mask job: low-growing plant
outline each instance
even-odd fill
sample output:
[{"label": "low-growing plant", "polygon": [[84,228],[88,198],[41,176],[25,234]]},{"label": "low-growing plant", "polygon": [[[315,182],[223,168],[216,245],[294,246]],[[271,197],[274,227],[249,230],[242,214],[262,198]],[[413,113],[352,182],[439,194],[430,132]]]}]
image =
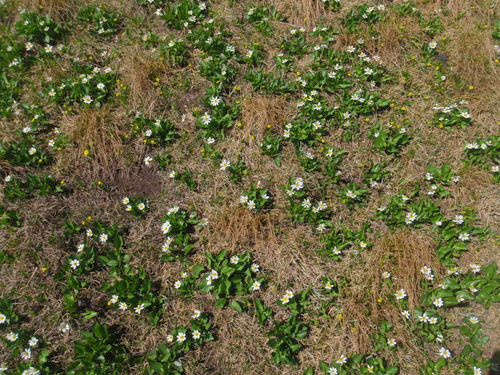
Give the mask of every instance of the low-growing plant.
[{"label": "low-growing plant", "polygon": [[462,100],[449,106],[444,107],[437,105],[432,108],[436,111],[433,121],[432,120],[432,125],[449,130],[453,128],[461,128],[468,125],[474,121],[466,108],[460,107],[468,104],[467,102]]},{"label": "low-growing plant", "polygon": [[121,16],[105,8],[101,5],[97,6],[93,5],[89,5],[80,9],[78,16],[79,20],[86,22],[92,25],[90,29],[90,35],[104,39],[109,39],[114,35],[119,32],[122,25]]},{"label": "low-growing plant", "polygon": [[281,144],[282,138],[280,135],[266,135],[260,145],[263,154],[271,157],[274,161],[277,166],[281,166],[281,154],[282,148]]},{"label": "low-growing plant", "polygon": [[360,205],[364,204],[364,203],[367,198],[369,194],[368,190],[357,186],[355,182],[349,182],[345,187],[340,189],[338,194],[342,201],[349,209],[353,209],[356,205]]},{"label": "low-growing plant", "polygon": [[307,192],[304,188],[303,178],[295,178],[289,177],[289,185],[281,185],[280,188],[285,191],[288,197],[289,204],[286,208],[291,221],[294,225],[302,223],[317,224],[322,224],[329,215],[328,205],[322,201],[318,201],[315,205],[308,196],[307,198]]},{"label": "low-growing plant", "polygon": [[92,327],[91,331],[85,331],[81,333],[81,339],[74,342],[74,354],[73,361],[68,368],[67,373],[73,375],[82,374],[93,374],[97,375],[112,374],[119,374],[126,370],[131,360],[131,356],[124,347],[119,344],[117,336],[110,332],[110,327],[104,324],[95,323]]},{"label": "low-growing plant", "polygon": [[148,118],[142,115],[137,115],[131,123],[132,131],[132,135],[135,137],[141,135],[145,144],[154,145],[165,145],[178,137],[175,126],[172,122],[164,119],[154,119]]},{"label": "low-growing plant", "polygon": [[243,309],[242,304],[235,299],[229,302],[229,298],[249,294],[259,290],[265,281],[265,276],[259,276],[260,269],[258,265],[252,262],[250,253],[248,251],[238,255],[228,256],[227,251],[224,249],[215,255],[206,252],[206,258],[208,273],[201,278],[199,288],[202,293],[213,293],[217,298],[216,307],[221,308],[228,305],[240,313]]},{"label": "low-growing plant", "polygon": [[197,212],[193,211],[189,213],[188,211],[180,209],[178,206],[174,206],[168,211],[164,217],[161,228],[162,232],[166,237],[166,241],[162,248],[162,252],[165,253],[160,259],[165,262],[172,261],[176,259],[184,259],[192,252],[194,245],[194,241],[191,236],[195,226],[201,224],[202,220],[196,219]]},{"label": "low-growing plant", "polygon": [[309,331],[309,327],[300,321],[300,317],[303,312],[306,305],[308,304],[307,300],[310,290],[304,290],[296,295],[290,290],[278,301],[278,305],[288,307],[291,311],[291,316],[285,321],[274,321],[274,325],[267,335],[270,338],[268,344],[274,351],[272,354],[272,361],[277,365],[281,365],[285,364],[292,365],[297,365],[298,363],[296,356],[303,346],[298,340],[306,338]]},{"label": "low-growing plant", "polygon": [[15,178],[11,178],[4,187],[3,192],[4,196],[9,200],[13,201],[30,198],[36,195],[41,196],[47,196],[67,192],[67,190],[61,182],[62,181],[56,181],[54,177],[50,176],[40,176],[32,174],[28,174],[25,179],[25,181]]},{"label": "low-growing plant", "polygon": [[391,125],[387,126],[387,130],[384,130],[381,124],[377,123],[371,130],[371,138],[372,138],[374,147],[388,154],[393,154],[397,155],[401,150],[402,147],[408,144],[411,138],[407,132],[406,128],[398,128]]},{"label": "low-growing plant", "polygon": [[137,217],[143,217],[147,214],[149,210],[148,201],[141,196],[134,196],[130,197],[123,197],[122,202],[125,206],[125,210],[131,214]]},{"label": "low-growing plant", "polygon": [[37,43],[41,45],[47,45],[52,46],[56,43],[61,41],[65,31],[61,25],[56,22],[47,14],[40,14],[36,12],[32,12],[25,9],[21,9],[21,20],[17,22],[15,26],[17,31],[17,35],[31,42]]},{"label": "low-growing plant", "polygon": [[261,187],[260,180],[256,185],[251,183],[249,190],[244,191],[240,197],[240,203],[244,205],[249,209],[253,211],[259,212],[264,209],[269,208],[272,204],[272,198],[269,194],[268,190]]},{"label": "low-growing plant", "polygon": [[354,247],[360,251],[364,250],[371,245],[367,239],[367,233],[371,232],[370,226],[370,222],[365,222],[359,231],[352,231],[339,221],[335,224],[331,222],[325,222],[324,224],[326,233],[321,236],[322,247],[318,251],[320,255],[328,257],[337,261],[342,259],[344,254],[343,252]]},{"label": "low-growing plant", "polygon": [[5,207],[0,206],[0,229],[2,229],[12,227],[19,227],[21,224],[21,218],[19,214],[16,210],[10,210],[3,208]]},{"label": "low-growing plant", "polygon": [[382,21],[385,17],[385,6],[382,4],[376,7],[368,4],[363,4],[365,5],[360,5],[350,10],[348,14],[342,19],[342,24],[346,27],[347,31],[351,33],[357,31],[361,23],[365,23],[372,24]]},{"label": "low-growing plant", "polygon": [[253,6],[247,10],[246,15],[246,19],[250,22],[255,25],[256,29],[263,33],[267,35],[271,35],[274,28],[272,24],[273,21],[285,21],[285,19],[278,11],[274,6]]}]

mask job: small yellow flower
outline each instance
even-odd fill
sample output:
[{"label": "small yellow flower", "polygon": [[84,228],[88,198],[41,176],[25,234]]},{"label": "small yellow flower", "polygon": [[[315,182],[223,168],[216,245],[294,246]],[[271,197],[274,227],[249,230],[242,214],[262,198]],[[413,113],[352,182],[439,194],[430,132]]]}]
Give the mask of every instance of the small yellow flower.
[{"label": "small yellow flower", "polygon": [[44,266],[42,269],[42,272],[46,272],[47,270],[46,266],[45,268]]},{"label": "small yellow flower", "polygon": [[382,303],[383,299],[382,301],[382,298],[378,298],[377,301],[378,303]]},{"label": "small yellow flower", "polygon": [[343,316],[340,312],[337,316],[337,320],[340,320],[338,321],[343,320]]},{"label": "small yellow flower", "polygon": [[102,181],[99,180],[97,183],[99,186],[102,185]]},{"label": "small yellow flower", "polygon": [[89,150],[87,149],[84,150],[84,155],[87,156],[89,155]]},{"label": "small yellow flower", "polygon": [[87,219],[89,221],[93,218],[90,216],[88,216]]},{"label": "small yellow flower", "polygon": [[474,88],[475,87],[471,85],[470,87],[469,85],[469,90],[473,90]]}]

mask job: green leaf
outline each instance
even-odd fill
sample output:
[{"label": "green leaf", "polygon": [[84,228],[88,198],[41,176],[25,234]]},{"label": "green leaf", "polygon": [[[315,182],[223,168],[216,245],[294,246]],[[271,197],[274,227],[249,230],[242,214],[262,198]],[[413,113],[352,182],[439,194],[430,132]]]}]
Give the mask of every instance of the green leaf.
[{"label": "green leaf", "polygon": [[241,304],[234,300],[228,305],[232,308],[238,312],[241,313],[243,310],[241,306]]},{"label": "green leaf", "polygon": [[91,319],[98,315],[98,312],[94,311],[87,310],[81,315],[86,319]]},{"label": "green leaf", "polygon": [[216,303],[215,306],[217,308],[224,308],[227,304],[228,300],[225,298],[219,298]]}]

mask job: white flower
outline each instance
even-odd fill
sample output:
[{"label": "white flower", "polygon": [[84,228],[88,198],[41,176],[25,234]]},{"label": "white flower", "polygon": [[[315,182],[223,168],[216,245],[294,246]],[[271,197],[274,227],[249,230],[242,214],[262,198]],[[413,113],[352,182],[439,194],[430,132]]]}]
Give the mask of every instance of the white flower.
[{"label": "white flower", "polygon": [[479,319],[475,317],[470,317],[469,320],[471,324],[477,324],[479,323]]},{"label": "white flower", "polygon": [[473,367],[473,375],[482,375],[482,371],[481,368],[475,367]]},{"label": "white flower", "polygon": [[481,271],[481,267],[479,265],[475,264],[470,264],[471,272],[475,274],[480,272]]},{"label": "white flower", "polygon": [[23,360],[29,360],[31,357],[31,349],[27,348],[23,350],[20,355]]},{"label": "white flower", "polygon": [[444,304],[443,300],[441,299],[443,298],[438,298],[433,301],[433,305],[437,307],[442,307]]},{"label": "white flower", "polygon": [[392,276],[391,275],[389,272],[385,271],[382,273],[382,278],[387,279],[388,279]]},{"label": "white flower", "polygon": [[72,269],[76,269],[80,264],[80,261],[78,259],[74,259],[70,261],[70,266]]},{"label": "white flower", "polygon": [[143,303],[139,305],[137,305],[134,309],[135,313],[140,314],[143,309],[145,308],[145,304]]},{"label": "white flower", "polygon": [[343,353],[338,360],[335,362],[338,364],[345,364],[347,362],[347,358]]},{"label": "white flower", "polygon": [[499,172],[500,171],[500,167],[497,165],[495,165],[491,167],[491,171],[495,173]]},{"label": "white flower", "polygon": [[100,242],[104,243],[107,242],[108,238],[108,235],[103,233],[103,235],[102,233],[99,237]]},{"label": "white flower", "polygon": [[410,318],[410,314],[409,311],[405,310],[400,314],[402,314],[404,318],[408,319]]},{"label": "white flower", "polygon": [[1,313],[0,314],[0,324],[2,324],[6,322],[8,322],[6,315],[5,315]]},{"label": "white flower", "polygon": [[69,331],[71,328],[71,326],[66,322],[62,322],[59,326],[59,330],[64,333]]},{"label": "white flower", "polygon": [[153,158],[149,156],[146,156],[144,160],[145,165],[147,166],[151,165],[150,164],[153,160]]},{"label": "white flower", "polygon": [[182,332],[180,332],[178,333],[176,338],[177,342],[184,342],[186,338],[186,334]]},{"label": "white flower", "polygon": [[220,169],[222,170],[226,170],[231,165],[229,161],[224,159],[221,163],[220,165]]},{"label": "white flower", "polygon": [[30,367],[22,372],[22,375],[40,375],[40,371],[35,368],[31,366],[32,367]]},{"label": "white flower", "polygon": [[201,313],[201,311],[197,309],[195,309],[193,315],[191,317],[192,319],[196,319],[200,317]]},{"label": "white flower", "polygon": [[29,150],[29,155],[34,155],[37,151],[35,147],[31,147]]},{"label": "white flower", "polygon": [[213,97],[210,99],[210,103],[212,106],[216,106],[220,104],[221,103],[221,99],[218,97]]},{"label": "white flower", "polygon": [[28,342],[28,345],[31,347],[33,347],[37,345],[38,341],[38,340],[34,335],[33,338],[32,336]]},{"label": "white flower", "polygon": [[103,83],[99,83],[97,86],[97,88],[101,90],[105,88],[105,85]]},{"label": "white flower", "polygon": [[145,208],[146,207],[144,203],[139,203],[137,207],[140,211],[143,211]]},{"label": "white flower", "polygon": [[232,256],[230,260],[230,263],[233,264],[238,264],[239,260],[239,257],[237,256]]},{"label": "white flower", "polygon": [[259,281],[255,281],[252,285],[252,291],[255,291],[260,289],[261,283]]},{"label": "white flower", "polygon": [[8,333],[5,337],[7,340],[13,342],[17,340],[18,338],[18,334],[13,332],[9,332],[11,333]]},{"label": "white flower", "polygon": [[122,200],[122,203],[126,205],[130,202],[129,198],[128,197],[124,197]]},{"label": "white flower", "polygon": [[453,218],[453,222],[457,224],[462,224],[464,221],[464,219],[463,215],[456,215],[455,218],[454,220]]},{"label": "white flower", "polygon": [[116,304],[114,303],[118,302],[119,297],[117,296],[119,295],[112,295],[111,300],[110,298],[109,304]]},{"label": "white flower", "polygon": [[192,333],[193,338],[195,339],[199,339],[201,337],[201,333],[197,330],[194,330]]},{"label": "white flower", "polygon": [[166,220],[168,221],[165,221],[162,225],[161,229],[163,234],[167,234],[170,230],[171,229],[171,225],[170,221]]},{"label": "white flower", "polygon": [[462,241],[467,241],[471,238],[470,237],[469,233],[460,233],[459,238]]},{"label": "white flower", "polygon": [[446,359],[450,357],[451,357],[451,352],[447,349],[443,347],[442,346],[439,350],[439,355],[444,358]]},{"label": "white flower", "polygon": [[388,339],[387,342],[388,346],[393,347],[395,347],[397,343],[397,341],[396,340],[391,338],[392,339]]},{"label": "white flower", "polygon": [[90,96],[87,95],[83,97],[83,102],[86,104],[90,104],[93,100]]},{"label": "white flower", "polygon": [[403,289],[399,289],[401,290],[398,290],[395,294],[397,300],[399,300],[403,299],[407,296],[405,290]]},{"label": "white flower", "polygon": [[435,41],[431,41],[428,45],[430,49],[435,49],[437,47],[437,43]]},{"label": "white flower", "polygon": [[254,263],[251,266],[251,271],[256,273],[260,271],[259,270],[260,266],[258,264]]},{"label": "white flower", "polygon": [[413,223],[417,218],[417,214],[412,212],[408,212],[405,218],[405,222],[407,225]]}]

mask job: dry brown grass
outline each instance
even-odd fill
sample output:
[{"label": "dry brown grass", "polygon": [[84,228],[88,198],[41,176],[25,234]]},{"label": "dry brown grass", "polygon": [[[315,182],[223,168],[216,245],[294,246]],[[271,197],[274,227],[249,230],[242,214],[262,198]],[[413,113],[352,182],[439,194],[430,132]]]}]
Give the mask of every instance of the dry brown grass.
[{"label": "dry brown grass", "polygon": [[[97,109],[86,109],[75,115],[66,117],[60,130],[68,134],[73,147],[62,151],[57,166],[61,172],[70,167],[77,175],[90,177],[91,181],[102,180],[111,181],[119,168],[123,166],[124,160],[122,156],[125,151],[125,147],[120,138],[123,134],[124,119],[120,118],[121,114],[117,113],[107,106]],[[88,156],[84,153],[88,150]]]},{"label": "dry brown grass", "polygon": [[159,94],[160,88],[154,86],[155,79],[166,76],[170,70],[167,64],[149,55],[143,50],[139,48],[131,49],[124,55],[119,68],[124,77],[124,84],[130,89],[129,101],[131,110],[141,110],[146,116],[151,116],[157,108],[161,100]]},{"label": "dry brown grass", "polygon": [[81,2],[80,0],[21,0],[20,2],[22,7],[32,10],[42,10],[53,18],[57,21],[63,20],[76,13],[78,6]]},{"label": "dry brown grass", "polygon": [[448,48],[450,59],[450,64],[453,65],[455,73],[459,75],[466,83],[474,86],[480,92],[486,92],[500,85],[500,74],[494,64],[495,54],[493,47],[494,43],[491,36],[491,32],[487,24],[479,24],[477,20],[470,16],[463,18],[455,24],[455,30],[451,31],[452,37]]},{"label": "dry brown grass", "polygon": [[316,25],[320,18],[328,12],[320,1],[307,0],[291,1],[287,0],[283,1],[274,0],[270,3],[286,16],[288,22],[295,27],[314,27],[310,25]]}]

